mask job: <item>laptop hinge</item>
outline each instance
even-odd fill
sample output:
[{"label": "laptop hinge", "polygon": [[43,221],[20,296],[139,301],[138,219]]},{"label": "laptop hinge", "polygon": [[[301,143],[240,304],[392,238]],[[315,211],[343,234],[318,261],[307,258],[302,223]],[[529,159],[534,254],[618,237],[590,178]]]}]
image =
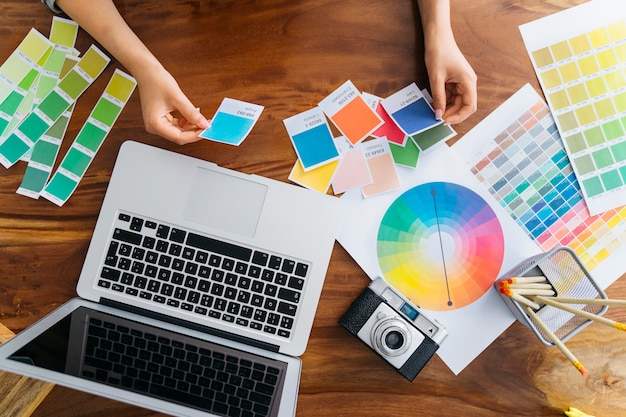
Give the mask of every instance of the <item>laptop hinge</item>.
[{"label": "laptop hinge", "polygon": [[100,303],[107,306],[126,311],[143,316],[145,316],[179,326],[209,334],[215,336],[224,338],[250,346],[273,352],[279,352],[279,346],[272,344],[259,341],[253,339],[228,332],[191,322],[141,308],[105,298],[101,298]]}]

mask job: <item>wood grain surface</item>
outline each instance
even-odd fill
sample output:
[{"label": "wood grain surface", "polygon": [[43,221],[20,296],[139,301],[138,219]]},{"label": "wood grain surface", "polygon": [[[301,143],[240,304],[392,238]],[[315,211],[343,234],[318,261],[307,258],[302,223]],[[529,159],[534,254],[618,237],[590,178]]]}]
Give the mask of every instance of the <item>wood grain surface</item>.
[{"label": "wood grain surface", "polygon": [[[181,147],[144,132],[138,94],[134,94],[72,198],[62,208],[14,194],[25,172],[23,163],[0,171],[0,321],[17,333],[75,295],[75,286],[120,143],[129,138],[216,162],[222,166],[285,181],[297,158],[281,120],[312,107],[348,78],[361,90],[385,97],[412,82],[428,87],[418,10],[412,0],[234,0],[226,1],[184,0],[120,0],[115,2],[128,22],[176,78],[189,97],[210,118],[224,96],[265,105],[265,111],[249,137],[239,148],[205,141]],[[560,416],[571,405],[597,417],[626,415],[625,334],[594,323],[567,343],[592,374],[584,380],[558,352],[544,347],[527,328],[516,322],[456,377],[437,356],[428,364],[413,383],[407,382],[386,363],[336,323],[368,282],[368,278],[340,245],[336,244],[307,351],[304,355],[297,416]],[[582,2],[578,0],[452,0],[452,21],[457,41],[478,74],[479,111],[455,128],[462,136],[527,82],[540,91],[517,26]],[[39,417],[108,416],[158,416],[153,412],[57,386],[32,414]],[[47,36],[53,15],[37,0],[3,0],[0,4],[0,62],[6,58],[32,26]],[[114,61],[79,101],[67,135],[72,139],[76,135],[118,63]],[[626,285],[622,277],[606,291],[613,298],[626,298]],[[84,52],[94,40],[81,30],[77,47]],[[610,308],[607,317],[626,322],[626,309]]]}]

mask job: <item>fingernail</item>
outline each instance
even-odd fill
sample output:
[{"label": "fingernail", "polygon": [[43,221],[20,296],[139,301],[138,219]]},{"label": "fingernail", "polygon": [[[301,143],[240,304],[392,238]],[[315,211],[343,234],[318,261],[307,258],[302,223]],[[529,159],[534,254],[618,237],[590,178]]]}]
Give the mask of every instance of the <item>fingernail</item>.
[{"label": "fingernail", "polygon": [[443,110],[439,109],[436,109],[435,112],[435,118],[438,120],[442,120],[443,116]]}]

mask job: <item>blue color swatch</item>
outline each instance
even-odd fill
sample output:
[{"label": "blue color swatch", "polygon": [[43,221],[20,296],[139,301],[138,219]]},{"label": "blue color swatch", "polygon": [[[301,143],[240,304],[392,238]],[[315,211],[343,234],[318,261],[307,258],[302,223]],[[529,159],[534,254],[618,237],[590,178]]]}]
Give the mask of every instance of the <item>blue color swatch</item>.
[{"label": "blue color swatch", "polygon": [[292,140],[299,158],[305,170],[315,167],[338,158],[339,154],[327,125],[323,124],[293,136]]},{"label": "blue color swatch", "polygon": [[391,114],[392,117],[396,123],[406,134],[410,136],[436,125],[442,122],[435,118],[433,111],[424,98],[421,98],[412,103]]}]

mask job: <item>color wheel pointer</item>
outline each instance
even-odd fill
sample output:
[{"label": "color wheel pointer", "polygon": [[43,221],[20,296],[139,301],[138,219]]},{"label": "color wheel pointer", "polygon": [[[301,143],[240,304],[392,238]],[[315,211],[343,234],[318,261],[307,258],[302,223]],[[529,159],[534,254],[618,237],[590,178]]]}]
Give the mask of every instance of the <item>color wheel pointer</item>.
[{"label": "color wheel pointer", "polygon": [[436,196],[436,191],[432,188],[431,192],[436,220],[441,253],[443,269],[445,278],[447,295],[448,299],[447,303],[448,307],[453,305],[451,298],[449,282],[447,271],[443,241],[442,237],[439,217],[437,209]]}]

